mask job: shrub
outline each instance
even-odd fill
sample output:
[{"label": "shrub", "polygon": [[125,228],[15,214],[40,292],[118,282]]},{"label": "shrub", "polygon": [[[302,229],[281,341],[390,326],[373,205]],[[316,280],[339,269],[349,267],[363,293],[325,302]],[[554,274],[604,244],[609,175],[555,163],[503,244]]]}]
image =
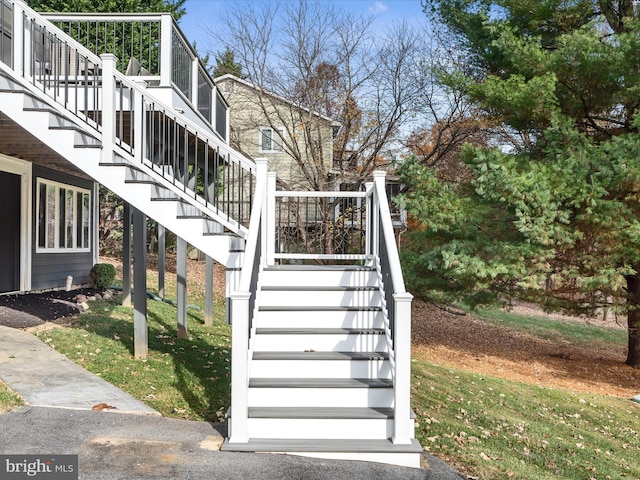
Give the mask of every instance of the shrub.
[{"label": "shrub", "polygon": [[90,271],[90,279],[95,288],[100,289],[105,289],[109,288],[112,284],[115,278],[116,274],[116,270],[114,266],[110,264],[106,263],[99,263],[94,265]]}]

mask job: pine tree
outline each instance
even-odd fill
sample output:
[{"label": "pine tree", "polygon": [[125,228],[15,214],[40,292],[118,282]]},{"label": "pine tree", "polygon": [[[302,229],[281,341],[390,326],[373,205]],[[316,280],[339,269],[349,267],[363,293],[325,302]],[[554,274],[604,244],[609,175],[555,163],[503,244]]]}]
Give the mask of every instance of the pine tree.
[{"label": "pine tree", "polygon": [[440,181],[436,172],[411,160],[404,166],[404,179],[412,187],[405,200],[410,211],[423,225],[414,235],[406,262],[416,289],[442,299],[463,298],[472,303],[515,297],[537,300],[547,307],[586,311],[619,298],[628,313],[629,346],[626,363],[640,369],[640,157],[640,119],[636,113],[640,102],[640,22],[632,0],[608,1],[582,0],[426,0],[425,9],[446,31],[449,41],[466,52],[467,64],[438,74],[446,85],[461,89],[488,119],[510,135],[493,138],[500,145],[491,149],[467,146],[462,155],[473,176],[461,186]]},{"label": "pine tree", "polygon": [[243,68],[241,64],[235,61],[235,54],[228,46],[222,53],[216,54],[215,59],[216,63],[213,70],[213,77],[216,78],[227,74],[231,74],[241,79],[246,79],[247,77],[243,72]]}]

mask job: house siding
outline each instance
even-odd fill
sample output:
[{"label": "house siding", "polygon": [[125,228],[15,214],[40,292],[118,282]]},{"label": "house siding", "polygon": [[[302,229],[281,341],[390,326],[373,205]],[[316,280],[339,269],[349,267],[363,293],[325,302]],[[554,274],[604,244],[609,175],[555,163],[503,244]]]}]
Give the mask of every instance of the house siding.
[{"label": "house siding", "polygon": [[[32,231],[34,232],[31,249],[32,257],[31,290],[41,290],[61,288],[65,286],[67,276],[73,276],[73,285],[83,285],[89,283],[89,272],[93,264],[94,254],[93,249],[94,241],[90,240],[90,250],[85,252],[67,252],[44,253],[36,251],[37,239],[35,234],[37,218],[37,203],[36,199],[37,191],[36,185],[37,179],[41,178],[85,189],[93,192],[93,182],[34,165],[33,169],[32,186],[32,203],[34,207],[32,218]],[[93,215],[94,210],[93,205],[96,199],[92,194],[90,210],[92,213],[90,233],[95,236],[95,219]]]},{"label": "house siding", "polygon": [[[276,173],[279,178],[287,183],[289,188],[305,190],[314,188],[304,174],[300,166],[292,156],[285,152],[261,152],[260,147],[260,127],[274,126],[285,130],[286,141],[296,145],[296,149],[305,157],[307,150],[303,128],[304,123],[311,125],[310,131],[313,138],[313,142],[321,146],[322,156],[320,170],[327,176],[332,166],[333,152],[333,127],[330,120],[297,108],[273,97],[267,93],[263,93],[264,111],[260,105],[260,95],[255,88],[233,78],[228,78],[217,81],[231,107],[230,112],[230,122],[233,132],[231,144],[250,158],[267,158],[269,170]],[[313,162],[308,155],[305,161]],[[269,122],[268,118],[280,120]]]}]

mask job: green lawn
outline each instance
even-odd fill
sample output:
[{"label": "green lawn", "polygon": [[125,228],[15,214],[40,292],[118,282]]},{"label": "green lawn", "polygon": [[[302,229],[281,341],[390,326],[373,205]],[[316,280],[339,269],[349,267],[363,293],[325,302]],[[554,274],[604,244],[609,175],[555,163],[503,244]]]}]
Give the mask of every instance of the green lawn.
[{"label": "green lawn", "polygon": [[422,445],[430,452],[447,460],[465,474],[482,479],[555,479],[560,478],[581,480],[598,479],[640,479],[640,405],[624,399],[571,392],[487,377],[422,362],[414,362],[412,403],[417,415],[417,435]]},{"label": "green lawn", "polygon": [[589,324],[566,321],[560,321],[548,318],[532,316],[525,316],[495,308],[489,309],[477,309],[474,314],[484,320],[491,323],[504,326],[534,335],[541,338],[557,341],[566,341],[579,345],[593,345],[594,342],[627,346],[627,334],[625,329],[600,326],[593,324]]}]

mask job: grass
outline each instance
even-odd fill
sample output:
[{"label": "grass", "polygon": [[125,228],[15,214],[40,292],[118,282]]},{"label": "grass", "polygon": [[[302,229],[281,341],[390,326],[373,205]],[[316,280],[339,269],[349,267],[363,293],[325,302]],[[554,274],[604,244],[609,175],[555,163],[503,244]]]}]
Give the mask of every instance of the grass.
[{"label": "grass", "polygon": [[567,321],[561,321],[540,317],[519,315],[496,308],[474,310],[475,315],[490,323],[504,326],[542,338],[554,341],[567,341],[579,345],[592,345],[596,343],[627,346],[627,333],[625,329],[620,329]]},{"label": "grass", "polygon": [[417,435],[421,443],[428,451],[449,461],[461,471],[471,476],[483,479],[603,479],[640,479],[640,406],[627,400],[590,394],[582,394],[482,376],[423,362],[414,362],[412,403],[417,415]]},{"label": "grass", "polygon": [[16,394],[11,390],[0,380],[0,414],[14,407],[24,405],[22,398]]}]

